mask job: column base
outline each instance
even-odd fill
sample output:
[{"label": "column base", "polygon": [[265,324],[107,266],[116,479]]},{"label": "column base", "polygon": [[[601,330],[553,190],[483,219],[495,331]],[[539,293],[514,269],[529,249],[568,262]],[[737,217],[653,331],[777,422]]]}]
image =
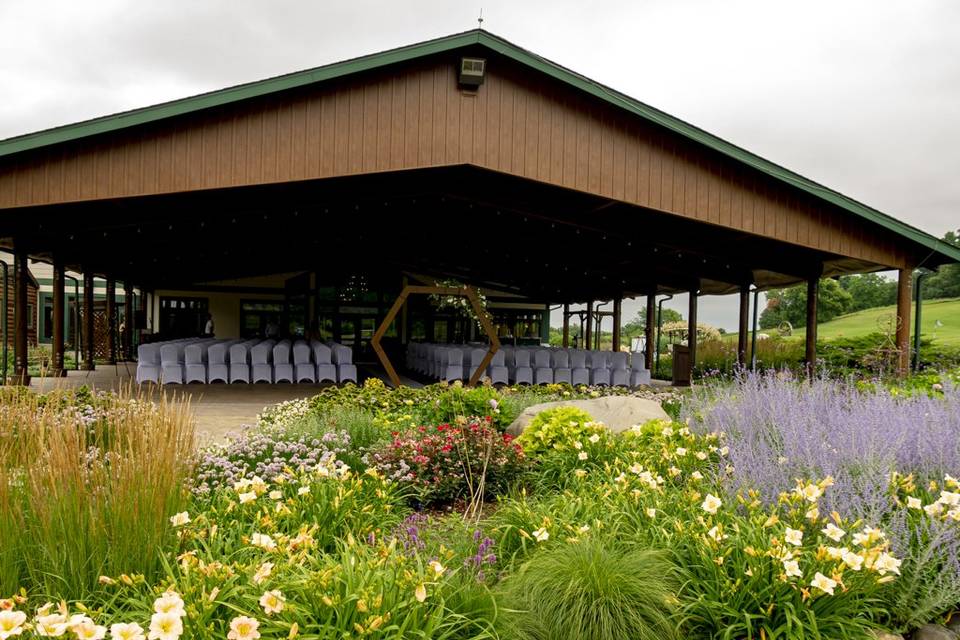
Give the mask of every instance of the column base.
[{"label": "column base", "polygon": [[9,378],[9,384],[17,386],[29,386],[30,384],[31,376],[27,373],[13,373]]}]

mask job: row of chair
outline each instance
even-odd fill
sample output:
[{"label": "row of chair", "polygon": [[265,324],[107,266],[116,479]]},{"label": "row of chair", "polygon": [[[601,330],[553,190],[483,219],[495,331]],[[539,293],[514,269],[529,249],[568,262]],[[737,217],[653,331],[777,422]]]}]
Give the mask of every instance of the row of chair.
[{"label": "row of chair", "polygon": [[140,345],[138,349],[137,383],[152,382],[161,384],[217,383],[304,383],[357,381],[357,368],[352,362],[352,349],[337,343],[331,343],[282,340],[189,338]]},{"label": "row of chair", "polygon": [[[651,378],[643,353],[596,351],[539,347],[518,347],[504,346],[495,353],[484,375],[495,384],[541,384],[560,383],[633,387],[650,384]],[[448,381],[469,379],[479,368],[487,351],[487,346],[420,343],[410,343],[406,353],[406,368],[431,378]]]}]

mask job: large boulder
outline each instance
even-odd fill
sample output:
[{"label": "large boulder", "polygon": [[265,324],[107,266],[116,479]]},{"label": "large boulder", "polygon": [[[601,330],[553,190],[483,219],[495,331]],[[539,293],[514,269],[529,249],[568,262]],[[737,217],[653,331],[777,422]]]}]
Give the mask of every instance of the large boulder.
[{"label": "large boulder", "polygon": [[957,634],[945,627],[933,624],[926,624],[921,627],[912,634],[912,640],[957,640]]},{"label": "large boulder", "polygon": [[630,396],[608,396],[599,398],[550,402],[533,405],[525,409],[507,428],[507,432],[515,436],[520,435],[536,415],[548,409],[570,406],[576,407],[589,413],[596,421],[601,422],[614,433],[619,433],[628,429],[635,425],[644,423],[653,419],[670,419],[658,401]]}]

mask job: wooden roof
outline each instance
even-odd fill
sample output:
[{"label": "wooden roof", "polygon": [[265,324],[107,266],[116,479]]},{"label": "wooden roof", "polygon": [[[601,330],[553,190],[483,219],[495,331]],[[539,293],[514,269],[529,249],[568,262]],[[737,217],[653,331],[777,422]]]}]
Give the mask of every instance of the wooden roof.
[{"label": "wooden roof", "polygon": [[[765,287],[810,275],[960,262],[960,252],[935,238],[661,112],[482,31],[476,30],[391,51],[0,142],[0,237],[21,238],[39,255],[56,250],[83,258],[61,231],[73,226],[75,239],[105,225],[104,203],[126,218],[109,222],[118,240],[135,226],[153,223],[142,211],[164,220],[174,214],[157,211],[158,196],[175,196],[187,208],[203,192],[211,216],[237,204],[237,197],[211,198],[211,194],[283,184],[301,184],[297,192],[321,201],[336,178],[471,166],[474,173],[458,171],[450,192],[471,192],[467,177],[496,186],[495,207],[509,208],[511,194],[500,191],[507,175],[540,185],[542,201],[513,208],[528,211],[553,202],[568,210],[537,213],[555,227],[558,221],[637,241],[637,246],[663,245],[665,252],[687,250],[719,263],[732,260],[743,267],[735,278],[695,269],[693,279],[739,285],[746,278]],[[475,92],[457,86],[456,65],[461,55],[487,57],[486,82]],[[28,209],[60,219],[82,212],[83,220],[37,228],[41,218],[21,216]],[[743,248],[780,245],[789,265],[766,248],[753,264]],[[463,202],[483,207],[482,194],[471,193]],[[288,209],[289,202],[272,200],[275,209]],[[652,228],[672,236],[651,239]],[[590,202],[580,210],[563,205]]]}]

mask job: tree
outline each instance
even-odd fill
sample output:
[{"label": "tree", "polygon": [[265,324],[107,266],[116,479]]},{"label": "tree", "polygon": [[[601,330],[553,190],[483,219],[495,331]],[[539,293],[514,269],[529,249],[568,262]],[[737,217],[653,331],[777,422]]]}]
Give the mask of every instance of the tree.
[{"label": "tree", "polygon": [[[759,324],[762,329],[775,328],[786,320],[795,328],[806,326],[807,286],[803,284],[791,288],[771,290],[767,294],[767,306],[760,316]],[[837,281],[832,279],[820,279],[818,302],[818,322],[826,322],[848,311],[852,303],[852,295],[841,287]]]},{"label": "tree", "polygon": [[[643,335],[645,330],[646,322],[646,308],[642,307],[637,313],[633,319],[623,325],[622,331],[623,335],[632,337]],[[665,323],[684,320],[682,316],[678,311],[667,308],[662,308],[662,322]]]},{"label": "tree", "polygon": [[[960,297],[960,264],[951,264],[943,266],[933,275],[924,280],[922,286],[922,294],[925,299],[932,299],[956,297]],[[943,238],[944,242],[960,248],[960,229],[955,232],[951,231],[947,232]]]},{"label": "tree", "polygon": [[852,295],[852,302],[846,312],[853,312],[869,308],[893,305],[896,301],[897,282],[875,273],[841,276],[839,280],[840,287]]}]

